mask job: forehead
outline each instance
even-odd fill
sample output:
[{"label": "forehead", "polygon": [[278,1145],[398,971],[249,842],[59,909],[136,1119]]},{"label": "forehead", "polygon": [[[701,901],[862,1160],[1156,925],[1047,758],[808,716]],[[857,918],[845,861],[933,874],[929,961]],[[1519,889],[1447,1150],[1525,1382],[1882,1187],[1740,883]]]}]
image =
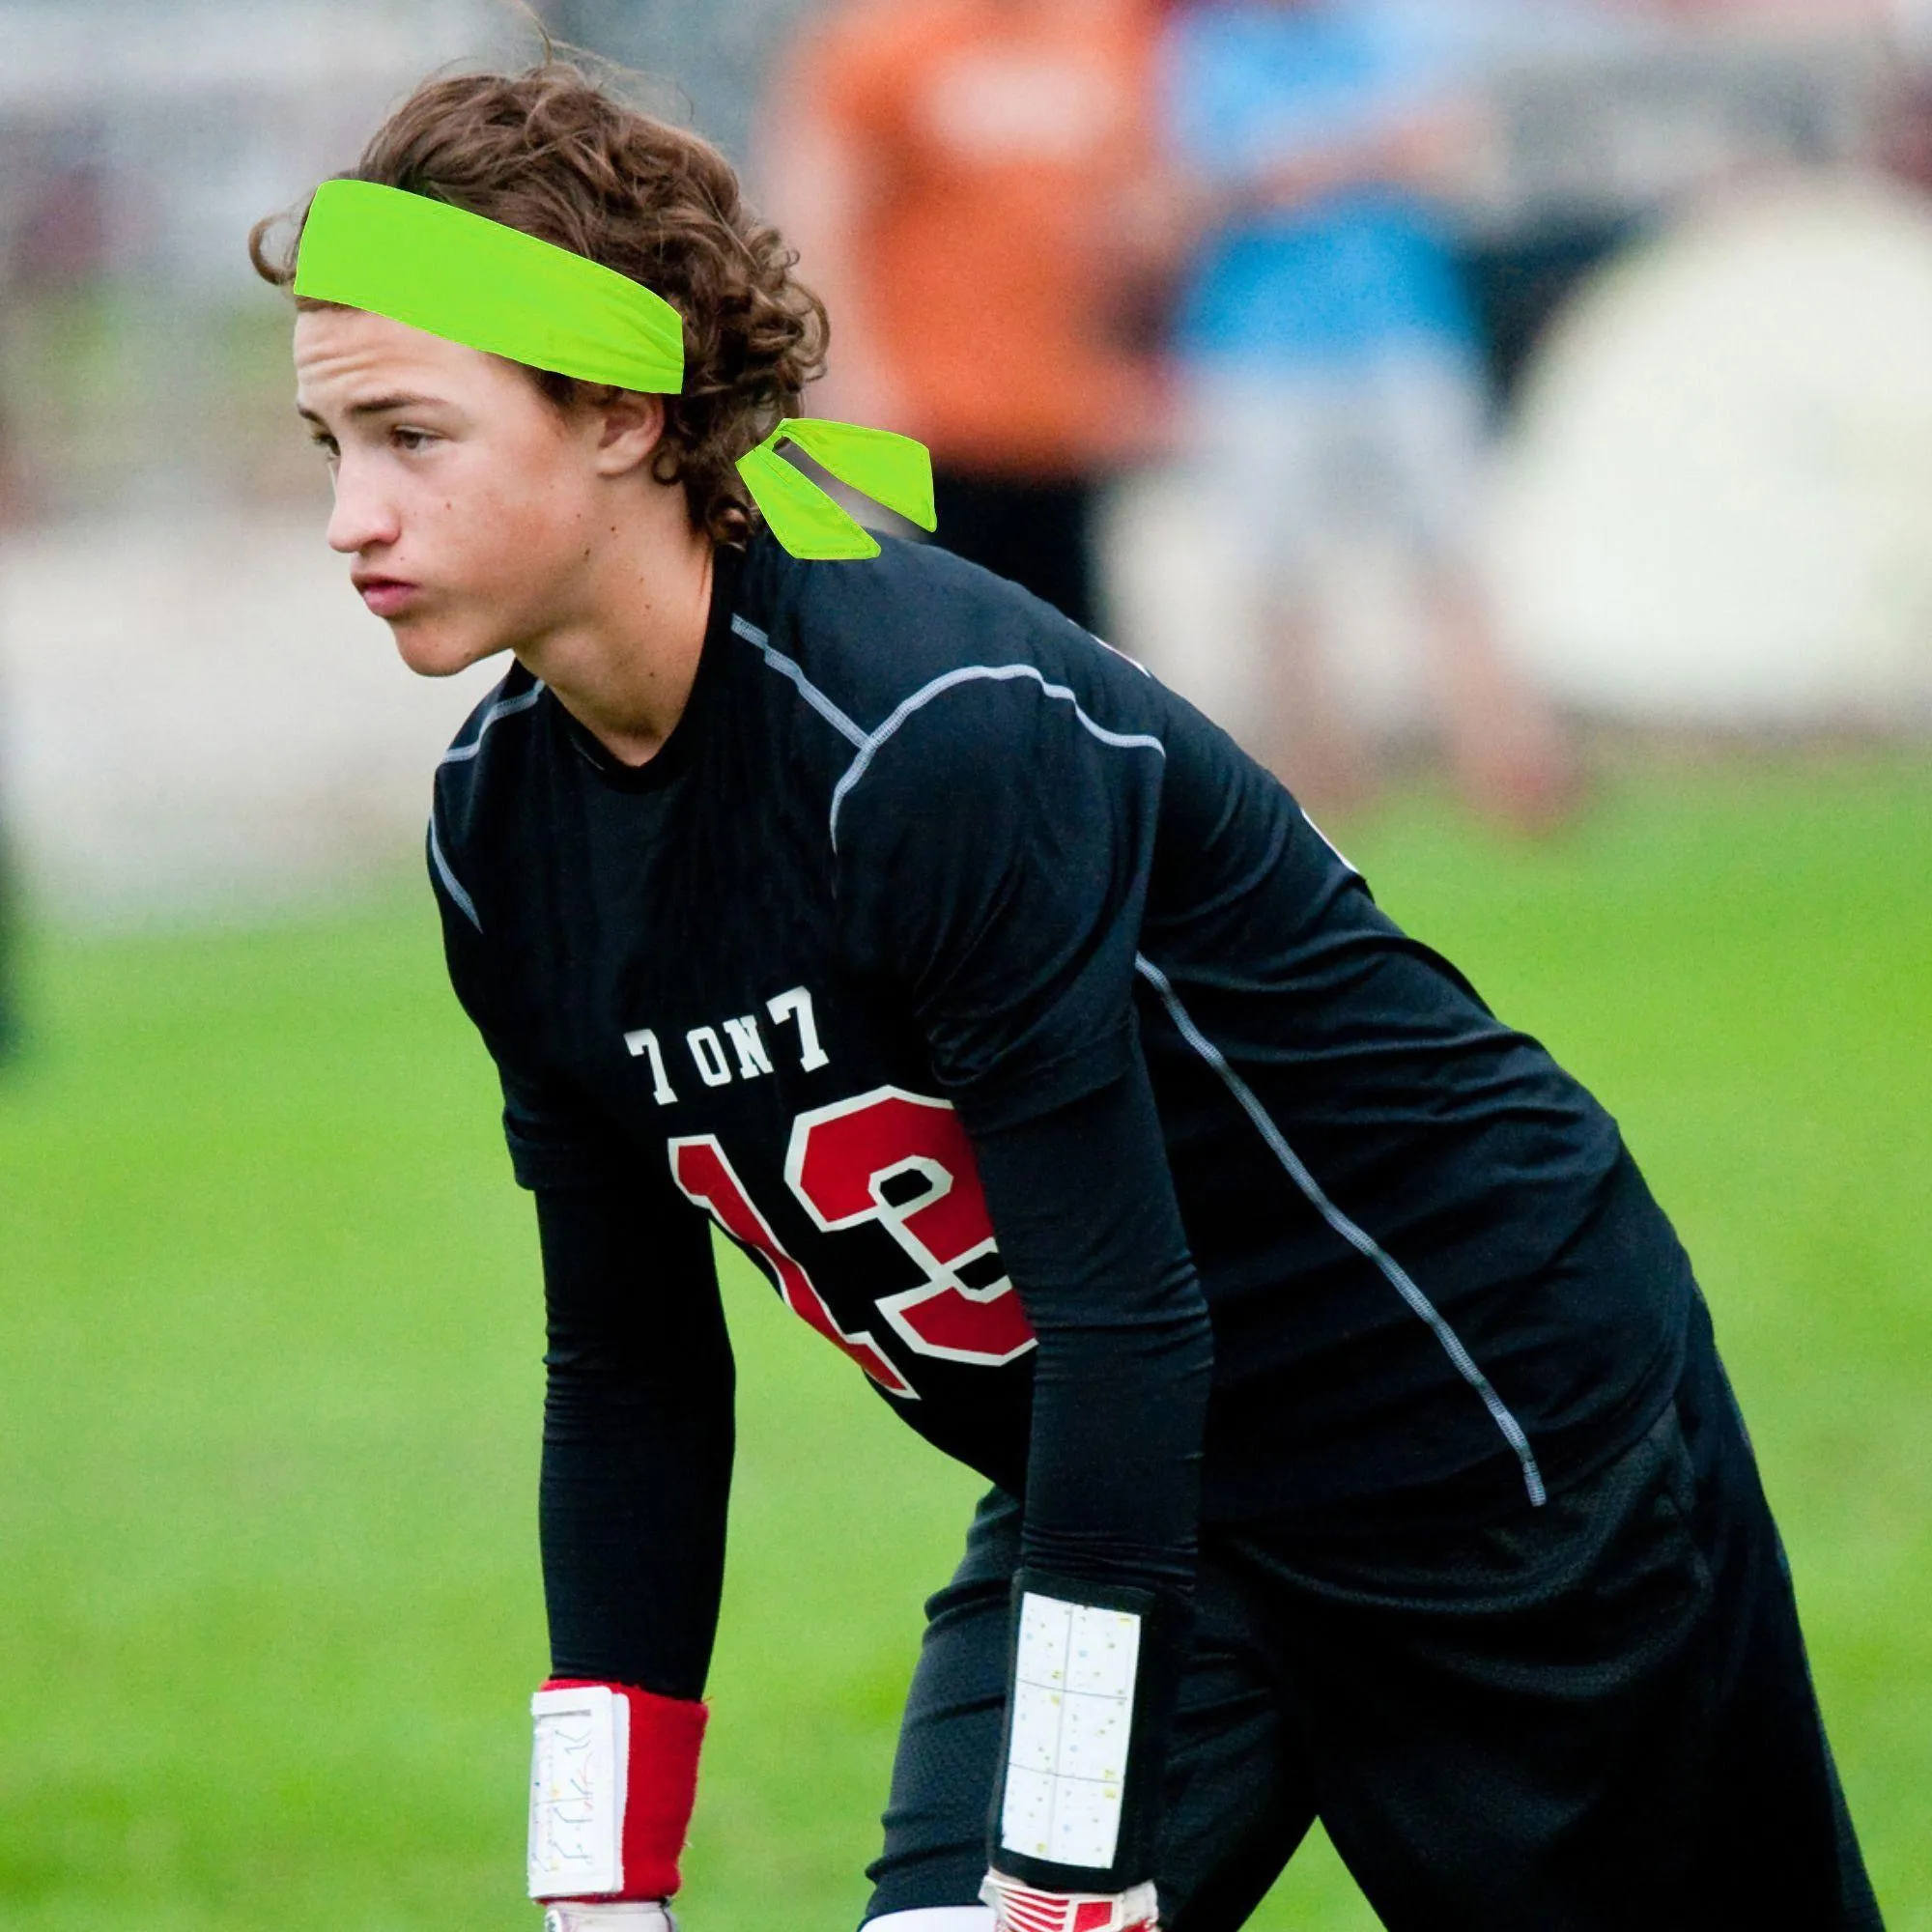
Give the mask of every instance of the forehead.
[{"label": "forehead", "polygon": [[358,395],[382,390],[416,392],[465,405],[497,399],[512,386],[513,372],[497,357],[382,316],[352,309],[298,310],[295,323],[293,347],[298,407],[327,410]]}]

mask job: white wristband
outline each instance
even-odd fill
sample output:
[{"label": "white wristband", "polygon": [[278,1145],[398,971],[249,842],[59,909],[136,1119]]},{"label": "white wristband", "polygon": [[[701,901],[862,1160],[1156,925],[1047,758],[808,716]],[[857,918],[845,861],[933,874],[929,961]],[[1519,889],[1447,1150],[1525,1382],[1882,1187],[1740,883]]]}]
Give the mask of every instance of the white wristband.
[{"label": "white wristband", "polygon": [[675,1922],[666,1905],[653,1901],[591,1902],[561,1902],[549,1904],[544,1915],[543,1932],[675,1932]]},{"label": "white wristband", "polygon": [[1119,1847],[1143,1619],[1136,1613],[1071,1602],[1027,1590],[1022,1595],[1011,1692],[1010,1739],[1000,1822],[1000,1847],[1037,1859],[1101,1871],[1113,1864]]}]

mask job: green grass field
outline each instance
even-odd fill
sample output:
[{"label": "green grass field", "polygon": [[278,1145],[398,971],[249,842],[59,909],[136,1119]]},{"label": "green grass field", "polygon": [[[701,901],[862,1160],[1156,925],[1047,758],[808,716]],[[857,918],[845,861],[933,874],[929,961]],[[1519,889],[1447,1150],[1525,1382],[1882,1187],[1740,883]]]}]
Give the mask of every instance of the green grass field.
[{"label": "green grass field", "polygon": [[[0,1928],[30,1932],[109,1924],[155,1932],[473,1932],[533,1925],[520,1895],[528,1693],[546,1666],[533,1528],[540,1327],[533,1225],[500,1152],[491,1071],[444,988],[428,893],[413,882],[364,906],[258,931],[34,940],[27,961],[33,1050],[0,1080]],[[1341,838],[1398,919],[1458,959],[1503,1014],[1541,1036],[1612,1108],[1697,1261],[1787,1537],[1842,1770],[1893,1932],[1932,1930],[1932,774],[1901,753],[1765,767],[1661,765],[1618,781],[1575,835],[1536,850],[1493,843],[1417,792]],[[898,1428],[854,1374],[735,1264],[726,1284],[741,1358],[741,1464],[706,1776],[686,1876],[692,1932],[838,1932],[856,1918],[922,1595],[947,1573],[976,1485]],[[1255,1923],[1270,1932],[1339,1932],[1375,1923],[1324,1845],[1309,1846]]]}]

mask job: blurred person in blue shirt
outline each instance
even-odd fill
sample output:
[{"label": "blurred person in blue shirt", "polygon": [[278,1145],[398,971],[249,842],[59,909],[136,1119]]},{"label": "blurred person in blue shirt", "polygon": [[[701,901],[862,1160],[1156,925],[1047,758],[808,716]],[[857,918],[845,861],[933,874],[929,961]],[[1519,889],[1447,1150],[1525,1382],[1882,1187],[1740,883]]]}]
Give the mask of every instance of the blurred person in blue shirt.
[{"label": "blurred person in blue shirt", "polygon": [[1487,396],[1482,342],[1436,187],[1450,178],[1476,128],[1471,68],[1458,43],[1456,8],[1383,0],[1203,0],[1175,9],[1159,50],[1160,109],[1198,242],[1179,290],[1174,324],[1186,456],[1241,560],[1232,649],[1251,660],[1225,685],[1246,693],[1244,735],[1292,785],[1319,807],[1356,804],[1376,782],[1370,741],[1339,697],[1333,627],[1324,617],[1338,538],[1364,527],[1395,543],[1420,592],[1430,658],[1430,702],[1463,787],[1480,808],[1517,823],[1544,824],[1571,795],[1571,769],[1557,725],[1498,653],[1472,560],[1483,474]]}]

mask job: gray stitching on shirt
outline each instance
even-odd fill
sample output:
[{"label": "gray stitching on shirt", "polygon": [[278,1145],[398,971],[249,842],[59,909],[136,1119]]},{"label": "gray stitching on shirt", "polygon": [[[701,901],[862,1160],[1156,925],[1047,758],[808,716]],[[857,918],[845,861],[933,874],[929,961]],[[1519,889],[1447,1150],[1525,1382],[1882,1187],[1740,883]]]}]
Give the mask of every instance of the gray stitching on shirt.
[{"label": "gray stitching on shirt", "polygon": [[474,758],[480,750],[484,736],[493,724],[501,719],[528,709],[538,701],[546,687],[539,680],[529,692],[516,698],[499,701],[482,715],[474,740],[450,748],[439,762],[444,764]]},{"label": "gray stitching on shirt", "polygon": [[1548,1500],[1546,1488],[1526,1435],[1451,1326],[1405,1269],[1325,1194],[1256,1096],[1220,1051],[1195,1025],[1164,973],[1143,955],[1136,955],[1137,970],[1152,984],[1185,1041],[1215,1071],[1291,1178],[1331,1229],[1380,1270],[1413,1312],[1430,1327],[1458,1372],[1481,1399],[1496,1426],[1518,1457],[1530,1505],[1540,1507]]},{"label": "gray stitching on shirt", "polygon": [[1082,708],[1074,692],[1066,686],[1050,683],[1035,666],[1017,664],[998,667],[977,666],[959,668],[936,677],[904,699],[874,731],[862,737],[854,759],[834,788],[829,814],[829,838],[836,853],[838,820],[842,802],[866,773],[879,749],[914,713],[948,691],[974,680],[1009,681],[1028,677],[1037,682],[1045,696],[1069,704],[1082,727],[1099,741],[1120,749],[1150,748],[1165,758],[1166,746],[1152,735],[1117,733],[1099,724]]},{"label": "gray stitching on shirt", "polygon": [[473,901],[456,877],[442,852],[437,833],[434,808],[429,820],[429,848],[435,867],[447,893],[480,934],[483,928]]},{"label": "gray stitching on shirt", "polygon": [[731,629],[758,649],[769,667],[791,681],[808,703],[850,743],[862,747],[867,737],[857,724],[810,680],[801,666],[770,645],[767,634],[738,613],[731,618]]}]

